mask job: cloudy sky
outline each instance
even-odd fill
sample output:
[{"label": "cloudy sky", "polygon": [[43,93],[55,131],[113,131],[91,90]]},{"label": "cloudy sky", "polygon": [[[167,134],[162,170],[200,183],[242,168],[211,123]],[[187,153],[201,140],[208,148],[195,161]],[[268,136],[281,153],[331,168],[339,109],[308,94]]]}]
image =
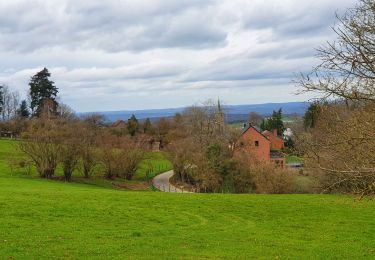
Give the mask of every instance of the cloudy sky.
[{"label": "cloudy sky", "polygon": [[308,72],[317,62],[314,56],[314,48],[335,37],[329,27],[335,24],[334,14],[354,5],[355,0],[142,0],[48,0],[0,0],[0,82],[23,93],[27,91],[30,77],[45,66],[51,71],[53,80],[59,88],[61,99],[77,111],[95,111],[179,107],[192,104],[210,98],[220,98],[228,104],[244,104],[306,100],[310,96],[294,96],[296,89],[291,82],[295,72]]}]

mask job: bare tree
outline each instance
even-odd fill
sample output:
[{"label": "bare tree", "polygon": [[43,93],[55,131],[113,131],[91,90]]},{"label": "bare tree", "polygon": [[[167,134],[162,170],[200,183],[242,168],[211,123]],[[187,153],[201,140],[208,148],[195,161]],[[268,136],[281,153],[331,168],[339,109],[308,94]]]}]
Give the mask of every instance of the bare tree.
[{"label": "bare tree", "polygon": [[[231,156],[230,145],[234,136],[225,125],[224,117],[224,113],[220,105],[208,100],[203,105],[190,107],[186,109],[178,119],[179,131],[179,135],[173,135],[177,137],[169,146],[170,156],[177,178],[181,181],[193,185],[197,188],[207,191],[217,191],[225,186],[226,180],[226,176],[228,172],[224,164]],[[217,153],[217,157],[211,155]]]},{"label": "bare tree", "polygon": [[87,121],[82,122],[77,130],[80,136],[80,155],[82,163],[81,170],[85,178],[89,178],[91,176],[95,166],[96,166],[98,161],[97,150],[98,150],[97,145],[97,139],[100,133],[99,127],[95,124],[92,124]]},{"label": "bare tree", "polygon": [[105,132],[100,138],[99,142],[100,148],[100,154],[101,162],[104,168],[104,174],[105,178],[110,179],[117,177],[124,178],[129,180],[132,179],[135,173],[138,168],[140,162],[143,158],[143,152],[137,148],[132,139],[128,137],[124,137],[114,136]]},{"label": "bare tree", "polygon": [[248,122],[250,123],[257,126],[261,126],[259,125],[261,124],[263,119],[265,118],[263,117],[259,114],[255,112],[251,112],[249,113]]},{"label": "bare tree", "polygon": [[31,122],[27,131],[23,133],[23,141],[19,145],[20,149],[32,160],[35,165],[37,170],[42,178],[49,178],[53,177],[54,173],[59,161],[60,150],[61,146],[56,143],[56,140],[61,140],[61,133],[59,124],[55,121],[42,119]]},{"label": "bare tree", "polygon": [[170,132],[171,128],[171,124],[169,120],[165,118],[162,118],[155,122],[154,126],[155,134],[156,139],[160,142],[162,147],[168,144],[169,140],[168,141],[166,137],[169,132]]},{"label": "bare tree", "polygon": [[75,112],[72,108],[65,104],[60,102],[58,105],[57,110],[57,112],[58,116],[62,118],[71,120],[76,118]]},{"label": "bare tree", "polygon": [[319,48],[317,56],[321,59],[322,63],[314,69],[312,73],[308,75],[302,75],[297,82],[301,87],[301,93],[313,91],[322,94],[325,99],[335,98],[339,97],[351,101],[375,101],[375,59],[374,55],[375,51],[375,2],[372,0],[360,0],[359,4],[348,10],[342,17],[336,16],[339,22],[337,26],[333,29],[337,36],[336,41],[327,43],[326,45]]},{"label": "bare tree", "polygon": [[317,174],[325,191],[351,192],[363,195],[375,193],[375,162],[371,156],[375,148],[374,138],[375,89],[375,2],[371,0],[360,0],[356,6],[350,9],[341,17],[337,16],[339,24],[333,29],[337,35],[336,41],[330,42],[318,49],[318,57],[322,61],[320,65],[316,67],[310,75],[302,75],[297,82],[301,87],[301,92],[316,92],[322,94],[323,100],[328,101],[322,108],[322,112],[313,120],[317,121],[316,126],[310,132],[298,137],[297,146],[305,153],[307,170]]},{"label": "bare tree", "polygon": [[200,106],[193,106],[186,109],[183,114],[184,122],[184,131],[186,131],[186,135],[194,138],[197,143],[201,144],[202,147],[206,147],[210,144],[227,139],[228,130],[225,124],[225,116],[224,112],[219,104],[215,104],[212,100],[208,100]]},{"label": "bare tree", "polygon": [[64,120],[61,126],[60,130],[62,133],[59,139],[54,141],[59,145],[59,161],[61,162],[63,169],[64,177],[66,181],[70,181],[72,176],[73,171],[76,169],[78,162],[80,158],[81,146],[81,137],[77,130],[79,127],[78,122],[76,122],[69,120],[68,121]]},{"label": "bare tree", "polygon": [[143,151],[135,147],[128,144],[122,146],[121,152],[120,155],[119,176],[128,180],[131,180],[134,176],[136,172],[139,167],[139,163],[141,162],[144,157],[144,153],[142,152]]},{"label": "bare tree", "polygon": [[329,192],[348,192],[363,195],[371,194],[375,193],[375,160],[372,155],[375,151],[375,104],[368,104],[370,105],[354,109],[350,109],[345,106],[331,105],[322,106],[322,112],[315,127],[303,136],[299,136],[298,146],[300,150],[304,152],[307,171],[318,178],[324,191]]},{"label": "bare tree", "polygon": [[11,91],[9,87],[7,86],[2,86],[2,107],[1,112],[3,121],[4,120],[9,120],[13,118],[17,115],[17,110],[20,104],[20,95],[18,91]]}]

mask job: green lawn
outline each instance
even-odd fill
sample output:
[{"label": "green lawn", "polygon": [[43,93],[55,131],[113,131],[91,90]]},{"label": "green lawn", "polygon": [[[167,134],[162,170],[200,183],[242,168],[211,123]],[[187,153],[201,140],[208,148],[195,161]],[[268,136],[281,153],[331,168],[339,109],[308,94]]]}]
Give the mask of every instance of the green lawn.
[{"label": "green lawn", "polygon": [[[101,166],[96,167],[93,176],[89,179],[85,179],[79,171],[75,170],[73,173],[72,181],[74,182],[88,184],[95,186],[110,188],[116,187],[123,189],[148,190],[152,189],[150,182],[152,178],[159,174],[172,169],[171,163],[166,159],[166,155],[161,152],[147,152],[145,155],[145,159],[141,162],[133,180],[130,181],[118,178],[114,180],[107,180],[102,178]],[[10,171],[10,164],[16,165],[25,160],[26,158],[18,148],[17,141],[6,139],[0,139],[0,175],[10,175],[22,177],[34,178],[38,176],[37,172],[32,167],[30,176],[26,174],[27,169],[14,166],[12,171]],[[63,176],[62,168],[58,166],[55,176],[59,177]]]},{"label": "green lawn", "polygon": [[286,155],[286,161],[287,165],[289,163],[302,163],[303,161],[300,157],[292,155],[288,155],[287,157]]},{"label": "green lawn", "polygon": [[3,158],[13,152],[11,148],[7,153],[0,145],[0,235],[0,259],[31,259],[72,258],[120,259],[127,258],[138,259],[142,258],[153,259],[253,259],[309,259],[313,258],[328,259],[358,259],[375,257],[375,200],[366,200],[358,201],[350,196],[328,195],[240,195],[218,194],[172,194],[148,191],[126,191],[85,184],[63,182],[16,175],[11,177]]},{"label": "green lawn", "polygon": [[172,165],[170,161],[166,159],[166,155],[164,153],[160,152],[148,152],[145,157],[145,158],[141,163],[138,170],[137,171],[135,177],[136,180],[140,180],[147,181],[159,174],[167,171],[172,169]]}]

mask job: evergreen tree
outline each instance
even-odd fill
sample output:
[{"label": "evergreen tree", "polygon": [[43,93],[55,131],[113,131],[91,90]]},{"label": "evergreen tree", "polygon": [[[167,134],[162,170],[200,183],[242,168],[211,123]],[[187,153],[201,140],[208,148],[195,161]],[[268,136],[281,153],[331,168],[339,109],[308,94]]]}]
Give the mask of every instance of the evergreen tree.
[{"label": "evergreen tree", "polygon": [[150,133],[152,129],[152,125],[150,120],[148,117],[144,122],[142,126],[143,133]]},{"label": "evergreen tree", "polygon": [[290,137],[284,137],[284,141],[285,147],[292,148],[294,148],[294,142],[292,138]]},{"label": "evergreen tree", "polygon": [[321,108],[319,104],[317,103],[312,103],[309,107],[305,113],[303,118],[304,122],[304,125],[305,129],[312,128],[316,127],[315,126],[321,111]]},{"label": "evergreen tree", "polygon": [[263,119],[260,125],[260,129],[263,131],[268,130],[268,120],[267,119]]},{"label": "evergreen tree", "polygon": [[139,124],[137,119],[134,114],[133,114],[129,120],[128,118],[127,128],[130,135],[133,136],[139,131]]},{"label": "evergreen tree", "polygon": [[21,103],[21,104],[18,110],[17,111],[17,115],[22,118],[28,118],[30,115],[29,109],[28,108],[26,100],[23,100]]},{"label": "evergreen tree", "polygon": [[45,68],[39,72],[32,77],[29,83],[30,88],[31,106],[32,111],[34,116],[40,116],[40,114],[44,104],[48,103],[52,107],[48,108],[54,113],[56,113],[57,106],[56,97],[59,89],[55,86],[53,81],[49,80],[50,74],[47,68]]},{"label": "evergreen tree", "polygon": [[272,131],[275,129],[277,129],[277,131],[278,135],[282,135],[285,130],[285,127],[283,123],[282,116],[282,110],[281,108],[277,111],[273,111],[272,115],[270,118],[263,120],[260,126],[263,131],[265,130]]}]

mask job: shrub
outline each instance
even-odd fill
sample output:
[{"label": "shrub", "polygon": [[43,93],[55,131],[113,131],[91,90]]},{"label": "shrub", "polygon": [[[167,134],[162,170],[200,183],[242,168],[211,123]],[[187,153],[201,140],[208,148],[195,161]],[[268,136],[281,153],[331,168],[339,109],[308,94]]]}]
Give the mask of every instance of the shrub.
[{"label": "shrub", "polygon": [[61,136],[60,126],[61,127],[60,122],[52,120],[34,120],[30,125],[27,131],[23,135],[23,141],[19,145],[20,149],[32,160],[35,165],[38,172],[42,178],[51,178],[54,174],[59,160],[60,150],[61,146],[56,143],[56,140],[60,140]]},{"label": "shrub", "polygon": [[140,150],[134,148],[132,149],[124,149],[120,152],[119,157],[120,155],[120,159],[118,167],[118,176],[125,179],[130,180],[133,178],[138,168],[139,164],[142,160],[144,156],[144,153]]},{"label": "shrub", "polygon": [[254,160],[250,160],[245,156],[237,155],[235,159],[236,165],[233,175],[235,190],[238,193],[246,193],[250,192],[261,193],[270,193],[274,194],[291,193],[297,190],[295,178],[299,175],[295,172],[287,169],[281,168],[269,162],[262,162]]},{"label": "shrub", "polygon": [[262,163],[260,164],[253,164],[250,166],[250,170],[255,186],[255,191],[258,193],[270,193],[279,194],[288,193],[292,193],[294,190],[293,174],[288,170],[283,169],[276,167],[270,163]]},{"label": "shrub", "polygon": [[130,138],[126,137],[122,137],[114,136],[106,134],[100,138],[100,156],[102,164],[104,168],[104,174],[105,178],[110,179],[115,177],[119,177],[124,178],[129,180],[132,179],[135,173],[138,168],[140,162],[143,158],[143,152],[137,148],[134,142]]}]

